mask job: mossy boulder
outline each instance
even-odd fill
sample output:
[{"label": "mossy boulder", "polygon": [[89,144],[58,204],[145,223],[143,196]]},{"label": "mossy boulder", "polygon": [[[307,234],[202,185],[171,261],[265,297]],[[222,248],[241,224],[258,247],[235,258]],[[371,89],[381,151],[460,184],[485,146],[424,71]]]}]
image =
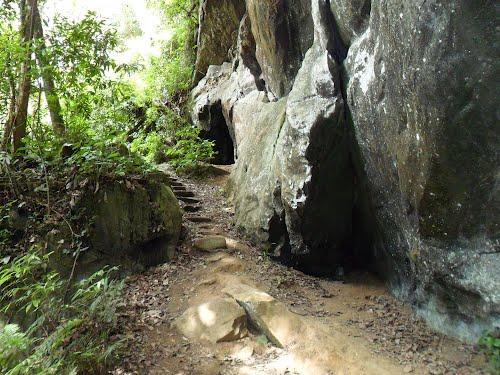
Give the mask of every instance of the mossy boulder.
[{"label": "mossy boulder", "polygon": [[[140,271],[146,267],[153,266],[169,260],[174,256],[175,250],[181,232],[182,214],[179,204],[166,179],[159,175],[153,174],[144,179],[138,180],[109,182],[97,192],[88,191],[75,209],[78,213],[84,211],[84,216],[89,222],[86,244],[87,249],[80,254],[78,264],[78,274],[88,274],[106,265],[119,266],[122,272]],[[53,263],[60,272],[67,273],[71,269],[73,257],[64,253],[66,239],[72,237],[67,226],[62,226],[61,230],[51,232],[48,237],[48,247],[54,252]]]}]

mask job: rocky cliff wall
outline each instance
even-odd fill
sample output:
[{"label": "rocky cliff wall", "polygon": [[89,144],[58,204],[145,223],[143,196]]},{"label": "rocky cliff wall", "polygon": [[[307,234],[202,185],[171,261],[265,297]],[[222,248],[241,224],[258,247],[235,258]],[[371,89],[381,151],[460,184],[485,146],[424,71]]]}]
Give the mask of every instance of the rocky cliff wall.
[{"label": "rocky cliff wall", "polygon": [[[465,339],[475,339],[483,330],[500,326],[499,164],[498,102],[496,92],[498,72],[497,8],[492,2],[421,0],[246,0],[246,13],[239,18],[238,32],[232,34],[230,54],[222,48],[212,48],[212,54],[198,55],[198,63],[211,67],[193,92],[193,122],[208,131],[226,126],[235,150],[236,160],[230,188],[238,225],[269,243],[277,256],[311,273],[332,274],[359,263],[384,275],[395,294],[409,302],[433,327]],[[234,11],[227,13],[210,1],[202,1],[202,12],[218,11],[218,25],[226,18],[234,21]],[[212,23],[201,19],[200,39]]]}]

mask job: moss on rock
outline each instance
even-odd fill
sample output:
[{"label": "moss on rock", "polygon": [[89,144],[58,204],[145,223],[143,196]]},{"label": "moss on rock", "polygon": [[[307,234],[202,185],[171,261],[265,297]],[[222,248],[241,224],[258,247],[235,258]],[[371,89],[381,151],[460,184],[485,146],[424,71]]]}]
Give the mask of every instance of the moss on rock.
[{"label": "moss on rock", "polygon": [[[180,235],[182,220],[182,213],[178,202],[163,175],[151,174],[144,179],[132,181],[111,181],[96,193],[88,191],[76,209],[80,213],[83,209],[85,219],[89,221],[88,238],[87,243],[88,249],[80,254],[78,264],[78,274],[87,274],[105,265],[118,266],[123,272],[136,271],[170,260],[174,255],[176,245]],[[70,230],[62,224],[61,229],[52,231],[47,238],[48,250],[55,252],[51,263],[62,273],[70,272],[74,258],[64,252],[66,239],[71,238]]]}]

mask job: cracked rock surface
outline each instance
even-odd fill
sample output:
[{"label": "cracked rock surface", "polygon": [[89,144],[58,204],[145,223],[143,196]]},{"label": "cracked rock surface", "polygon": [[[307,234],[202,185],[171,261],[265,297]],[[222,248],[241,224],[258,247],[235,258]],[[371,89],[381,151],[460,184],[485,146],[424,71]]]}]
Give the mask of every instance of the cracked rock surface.
[{"label": "cracked rock surface", "polygon": [[435,329],[474,342],[484,331],[500,326],[499,220],[500,216],[498,102],[496,83],[498,74],[497,11],[494,3],[463,0],[442,1],[386,0],[286,0],[275,2],[246,0],[246,15],[241,14],[235,54],[222,65],[216,59],[193,93],[193,121],[204,129],[227,126],[236,159],[229,190],[235,209],[235,223],[256,238],[268,242],[272,254],[292,265],[313,274],[340,276],[358,267],[375,271],[386,279],[394,295],[410,304]]}]

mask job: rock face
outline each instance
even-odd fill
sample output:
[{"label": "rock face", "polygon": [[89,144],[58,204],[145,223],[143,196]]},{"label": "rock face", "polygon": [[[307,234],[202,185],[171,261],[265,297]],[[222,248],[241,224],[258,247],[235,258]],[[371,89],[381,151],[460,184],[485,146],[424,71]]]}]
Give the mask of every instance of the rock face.
[{"label": "rock face", "polygon": [[92,248],[112,258],[126,255],[141,264],[148,266],[158,264],[169,259],[174,255],[175,249],[180,233],[182,217],[178,202],[168,185],[152,179],[141,186],[136,186],[130,191],[125,185],[117,185],[106,188],[98,194],[93,211],[95,216],[95,220],[91,237]]},{"label": "rock face", "polygon": [[219,65],[231,58],[236,45],[240,21],[245,13],[245,6],[244,1],[238,0],[202,0],[200,3],[200,9],[199,18],[200,28],[198,33],[197,50],[197,57],[195,67],[194,80],[196,84],[206,73],[209,65]]},{"label": "rock face", "polygon": [[330,3],[332,13],[334,17],[338,33],[346,45],[350,45],[357,38],[362,35],[368,26],[369,19],[370,19],[371,6],[372,0],[332,0]]},{"label": "rock face", "polygon": [[443,3],[439,1],[347,0],[260,1],[246,0],[247,15],[241,19],[235,60],[210,69],[193,93],[193,121],[202,128],[227,127],[237,160],[231,178],[230,194],[234,202],[237,224],[267,241],[280,257],[310,272],[335,274],[336,269],[357,266],[378,270],[386,278],[395,294],[406,300],[437,329],[473,341],[482,331],[500,325],[499,221],[500,213],[499,140],[496,86],[499,53],[495,32],[497,24],[494,4],[456,0]]},{"label": "rock face", "polygon": [[287,0],[271,1],[247,0],[248,16],[250,20],[252,32],[256,42],[256,58],[259,63],[263,73],[263,77],[270,91],[277,97],[282,97],[290,92],[295,76],[300,68],[302,59],[313,42],[313,24],[311,14],[311,5],[310,0]]},{"label": "rock face", "polygon": [[[181,231],[182,215],[178,202],[163,175],[150,175],[147,179],[128,184],[122,181],[115,181],[102,188],[96,193],[89,191],[79,205],[80,209],[85,211],[91,224],[89,234],[88,250],[80,254],[79,261],[79,273],[89,273],[106,265],[118,265],[122,271],[135,271],[167,261],[173,257]],[[58,237],[71,238],[69,233],[61,236],[54,232],[49,239],[49,247],[56,254],[62,254],[65,244],[58,241]],[[71,269],[73,258],[62,255],[55,262],[58,269],[64,273]],[[61,226],[64,231],[67,226]]]},{"label": "rock face", "polygon": [[490,95],[494,76],[498,73],[496,38],[493,32],[485,31],[495,29],[494,6],[464,1],[439,2],[435,1],[422,3],[404,0],[398,8],[389,1],[373,2],[368,28],[352,45],[345,65],[349,81],[347,91],[357,143],[359,147],[372,199],[375,203],[375,214],[384,240],[378,240],[372,245],[395,263],[391,268],[401,294],[415,293],[416,304],[436,327],[440,325],[442,316],[451,311],[448,321],[460,335],[463,320],[478,335],[483,327],[500,323],[499,224],[499,134],[497,126],[497,98]]}]

